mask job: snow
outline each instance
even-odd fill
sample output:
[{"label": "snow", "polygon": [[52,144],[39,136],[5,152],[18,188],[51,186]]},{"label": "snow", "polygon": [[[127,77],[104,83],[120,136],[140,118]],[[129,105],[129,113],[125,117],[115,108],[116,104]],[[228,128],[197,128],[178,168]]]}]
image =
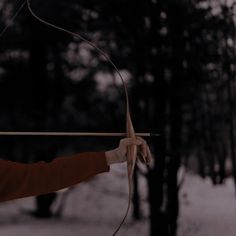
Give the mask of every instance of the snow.
[{"label": "snow", "polygon": [[179,236],[220,236],[224,235],[231,236],[236,236],[236,226],[235,222],[236,218],[236,202],[233,178],[228,178],[223,185],[213,186],[212,182],[207,177],[205,180],[195,175],[188,174],[185,182],[180,193],[180,199],[181,205],[180,209],[179,226]]},{"label": "snow", "polygon": [[[2,236],[50,236],[54,235],[59,236],[95,236],[111,235],[119,224],[123,216],[127,206],[127,195],[128,191],[125,165],[114,165],[110,173],[101,174],[89,181],[75,186],[69,195],[61,218],[54,218],[47,220],[39,220],[22,213],[22,209],[34,209],[34,198],[32,197],[6,202],[0,204],[0,224]],[[236,214],[236,201],[234,191],[234,186],[232,178],[227,179],[224,185],[213,186],[211,182],[208,178],[204,180],[197,176],[188,173],[180,192],[180,200],[181,204],[179,222],[178,236],[220,236],[225,235],[230,236],[234,236],[236,228],[235,224]],[[137,222],[133,221],[130,214],[118,235],[126,236],[131,235],[137,235],[148,236],[149,225],[148,218],[148,210],[146,180],[141,177],[140,184],[142,203],[143,220]],[[61,191],[57,200],[53,207],[54,211],[57,208],[63,191]]]},{"label": "snow", "polygon": [[[109,173],[104,173],[97,176],[88,182],[77,185],[68,196],[62,218],[56,218],[44,220],[35,219],[22,213],[22,209],[34,209],[34,198],[30,197],[12,201],[5,202],[0,204],[0,219],[1,235],[6,236],[50,236],[54,235],[59,236],[90,236],[94,235],[98,236],[111,235],[115,230],[121,221],[127,208],[128,194],[128,187],[126,173],[126,166],[122,164],[123,165],[114,165]],[[148,217],[144,215],[147,210],[148,205],[146,201],[145,188],[144,178],[141,182],[142,191],[144,219],[138,222],[133,221],[130,215],[127,218],[126,222],[120,231],[119,235],[125,236],[134,234],[134,232],[144,236],[148,234]],[[54,210],[56,210],[63,192],[59,192],[59,197],[53,207]]]}]

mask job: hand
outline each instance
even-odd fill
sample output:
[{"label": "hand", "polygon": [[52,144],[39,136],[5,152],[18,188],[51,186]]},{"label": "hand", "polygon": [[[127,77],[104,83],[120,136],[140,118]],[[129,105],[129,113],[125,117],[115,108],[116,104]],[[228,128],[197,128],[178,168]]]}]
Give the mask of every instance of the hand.
[{"label": "hand", "polygon": [[127,147],[131,145],[137,145],[138,147],[137,151],[137,155],[142,157],[141,161],[144,162],[146,162],[148,164],[151,162],[152,156],[149,148],[145,140],[140,137],[135,137],[137,138],[125,138],[120,140],[119,147],[115,149],[108,151],[105,152],[107,163],[108,165],[116,163],[121,163],[127,161]]}]

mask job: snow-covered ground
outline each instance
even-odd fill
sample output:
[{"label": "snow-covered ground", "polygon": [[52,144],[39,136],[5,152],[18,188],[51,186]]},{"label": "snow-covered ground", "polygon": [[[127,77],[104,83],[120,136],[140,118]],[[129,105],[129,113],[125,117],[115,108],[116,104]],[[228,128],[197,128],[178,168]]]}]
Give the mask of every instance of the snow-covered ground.
[{"label": "snow-covered ground", "polygon": [[[22,213],[22,208],[27,209],[34,209],[34,198],[32,197],[6,202],[0,204],[0,235],[3,236],[61,236],[97,236],[112,235],[112,234],[123,218],[127,205],[128,197],[127,195],[128,191],[126,175],[126,166],[122,164],[113,167],[110,173],[101,174],[87,183],[83,183],[76,186],[69,195],[66,202],[66,206],[61,219],[38,220]],[[124,225],[121,229],[119,235],[126,236],[135,234],[135,232],[143,236],[148,235],[148,225],[146,195],[144,190],[142,196],[144,203],[143,211],[145,220],[135,223],[129,215]],[[60,196],[53,208],[56,209],[60,200]],[[144,182],[141,186],[145,186]]]},{"label": "snow-covered ground", "polygon": [[[112,235],[123,216],[127,205],[127,191],[126,169],[124,165],[117,165],[108,173],[102,174],[90,181],[79,185],[74,188],[68,197],[63,215],[61,219],[38,220],[21,213],[22,208],[27,209],[34,209],[34,198],[31,197],[3,203],[0,204],[0,236],[67,236],[97,236]],[[180,193],[181,209],[180,208],[179,229],[178,236],[236,236],[236,201],[232,179],[228,179],[224,185],[220,186],[212,186],[209,179],[204,180],[194,175],[188,174]],[[148,206],[146,202],[147,198],[145,180],[141,179],[142,198],[143,204],[142,208],[144,219],[140,222],[134,222],[129,216],[119,235],[125,236],[134,235],[148,236]],[[61,193],[53,208],[56,209],[60,200]]]},{"label": "snow-covered ground", "polygon": [[180,196],[181,205],[179,223],[179,236],[236,236],[236,199],[235,195],[234,184],[232,178],[227,179],[224,185],[213,186],[211,182],[208,178],[204,180],[196,175],[192,175],[188,174],[184,184],[181,191]]}]

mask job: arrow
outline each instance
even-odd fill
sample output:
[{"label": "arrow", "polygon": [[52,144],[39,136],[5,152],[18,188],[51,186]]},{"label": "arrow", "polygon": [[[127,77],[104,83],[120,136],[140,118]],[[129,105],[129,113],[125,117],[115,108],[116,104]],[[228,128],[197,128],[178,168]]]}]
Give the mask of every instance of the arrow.
[{"label": "arrow", "polygon": [[[127,136],[126,133],[117,133],[99,132],[24,132],[6,131],[0,131],[0,136],[92,136],[96,136],[111,137],[109,136],[116,137],[123,137]],[[155,133],[136,133],[137,137],[138,136],[148,137],[159,136],[159,134]]]}]

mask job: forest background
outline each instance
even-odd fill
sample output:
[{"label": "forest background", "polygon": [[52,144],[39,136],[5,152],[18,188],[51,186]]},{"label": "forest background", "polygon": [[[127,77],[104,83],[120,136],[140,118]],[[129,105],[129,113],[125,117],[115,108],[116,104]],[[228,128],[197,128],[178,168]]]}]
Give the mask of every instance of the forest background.
[{"label": "forest background", "polygon": [[[178,178],[178,172],[181,166],[198,174],[203,178],[209,176],[214,185],[223,184],[228,176],[232,176],[236,182],[235,118],[235,2],[231,0],[205,0],[201,1],[181,0],[167,0],[163,1],[149,0],[75,1],[53,0],[44,2],[36,0],[31,5],[37,15],[55,24],[75,32],[79,32],[106,52],[114,61],[128,84],[131,101],[131,109],[135,130],[142,132],[149,131],[159,133],[160,137],[148,139],[155,159],[155,167],[148,170],[137,165],[134,178],[133,217],[138,220],[142,219],[139,185],[140,176],[145,177],[148,194],[150,229],[150,236],[174,236],[177,232],[179,209],[179,193],[184,177]],[[0,130],[29,131],[90,131],[125,132],[125,116],[124,95],[121,82],[110,64],[95,50],[83,42],[43,25],[32,17],[27,9],[23,8],[11,27],[0,37]],[[27,163],[43,160],[47,162],[62,154],[86,151],[107,150],[116,146],[119,140],[107,138],[38,138],[0,137],[0,153],[2,158]],[[2,29],[8,23],[23,1],[0,0],[0,25]],[[37,201],[37,210],[49,208],[48,196],[38,196]]]}]

